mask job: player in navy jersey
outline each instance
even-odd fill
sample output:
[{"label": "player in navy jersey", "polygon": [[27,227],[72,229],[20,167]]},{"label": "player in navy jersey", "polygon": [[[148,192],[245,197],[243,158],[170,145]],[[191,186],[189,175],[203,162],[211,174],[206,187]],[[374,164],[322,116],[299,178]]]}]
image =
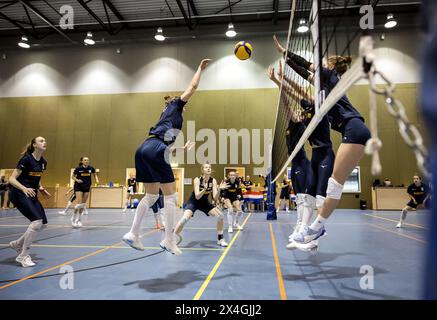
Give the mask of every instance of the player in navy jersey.
[{"label": "player in navy jersey", "polygon": [[123,213],[127,212],[126,211],[128,206],[130,206],[131,210],[134,211],[132,203],[132,199],[133,195],[137,193],[137,182],[135,177],[132,173],[127,181],[127,191],[125,207],[124,206]]},{"label": "player in navy jersey", "polygon": [[182,240],[182,236],[180,235],[185,225],[193,216],[196,211],[201,211],[208,216],[212,216],[217,218],[217,233],[218,237],[217,244],[222,247],[227,247],[228,245],[223,236],[224,230],[224,217],[223,212],[210,201],[209,195],[212,195],[212,200],[217,201],[220,195],[220,190],[224,190],[227,188],[226,183],[222,182],[219,186],[216,180],[211,175],[212,170],[211,165],[207,163],[201,166],[201,176],[194,179],[194,190],[187,201],[183,216],[177,224],[175,228],[175,234],[178,245]]},{"label": "player in navy jersey", "polygon": [[413,178],[413,183],[408,186],[407,190],[410,200],[402,210],[399,223],[395,226],[398,228],[402,228],[408,212],[419,207],[419,206],[423,206],[427,207],[427,201],[430,196],[430,190],[427,184],[423,184],[421,176],[415,175]]},{"label": "player in navy jersey", "polygon": [[[136,177],[138,182],[144,183],[145,187],[145,195],[138,205],[131,230],[123,236],[123,241],[136,250],[145,250],[140,240],[141,221],[148,210],[156,201],[159,197],[159,187],[164,193],[165,239],[159,244],[162,248],[174,254],[178,255],[182,253],[176,243],[173,230],[175,225],[176,204],[177,198],[175,180],[172,169],[169,162],[169,155],[173,148],[173,144],[178,134],[182,128],[184,107],[199,85],[201,74],[211,60],[206,58],[201,62],[190,84],[183,94],[179,97],[174,97],[166,96],[164,109],[159,120],[156,125],[149,130],[149,136],[136,151],[135,157]],[[190,144],[186,143],[185,148],[189,148]]]},{"label": "player in navy jersey", "polygon": [[282,181],[279,185],[280,191],[281,189],[280,196],[279,200],[280,198],[278,209],[279,210],[284,207],[284,203],[285,205],[287,214],[289,211],[289,207],[290,187],[290,182],[288,179],[287,175],[284,175],[284,177]]},{"label": "player in navy jersey", "polygon": [[[364,155],[365,146],[367,141],[371,137],[370,132],[364,123],[364,119],[359,112],[355,109],[346,96],[342,96],[336,103],[328,113],[328,118],[332,129],[342,133],[342,142],[337,151],[333,172],[328,181],[327,192],[327,197],[315,221],[300,234],[299,242],[308,243],[319,238],[325,234],[324,224],[335,209],[340,201],[345,181]],[[351,61],[350,57],[334,56],[328,58],[326,67],[321,68],[322,88],[327,96],[337,84],[341,76],[346,72]],[[274,35],[274,42],[278,52],[284,55],[286,62],[293,70],[310,83],[314,83],[314,65],[310,62],[299,56],[284,49]]]},{"label": "player in navy jersey", "polygon": [[243,228],[238,222],[238,221],[242,214],[242,209],[240,200],[242,197],[240,182],[235,171],[230,171],[227,178],[225,182],[227,186],[223,193],[224,201],[224,205],[227,210],[228,228],[228,233],[233,233],[234,229],[243,230]]},{"label": "player in navy jersey", "polygon": [[81,219],[84,212],[86,208],[86,203],[88,199],[90,190],[92,183],[92,176],[94,176],[95,182],[99,185],[99,180],[96,171],[94,167],[90,166],[90,161],[88,157],[81,157],[80,159],[79,166],[75,168],[72,178],[74,181],[74,189],[76,196],[78,200],[78,204],[76,204],[74,213],[71,219],[72,224],[73,228],[78,228],[82,227]]},{"label": "player in navy jersey", "polygon": [[[297,224],[289,238],[290,243],[286,248],[294,249],[294,238],[304,231],[310,221],[315,209],[320,209],[323,205],[326,194],[326,188],[333,169],[335,155],[332,149],[332,143],[330,137],[330,130],[328,118],[324,116],[308,140],[312,148],[312,152],[311,163],[307,157],[304,148],[301,148],[293,159],[292,164],[291,176],[293,186],[296,196],[297,218]],[[279,87],[283,84],[283,90],[291,100],[291,104],[297,104],[297,107],[290,108],[292,111],[288,127],[286,133],[286,139],[288,150],[288,154],[291,154],[302,135],[315,113],[314,104],[311,96],[296,83],[283,76],[282,71],[282,65],[280,61],[277,77],[275,75],[274,68],[270,66],[268,72],[269,78]]]},{"label": "player in navy jersey", "polygon": [[47,143],[43,137],[36,137],[29,143],[11,176],[10,175],[9,182],[13,188],[11,194],[11,201],[20,212],[31,222],[25,233],[18,239],[9,243],[10,247],[15,250],[18,254],[16,261],[24,267],[31,267],[35,265],[30,256],[29,251],[35,234],[41,230],[48,222],[44,209],[38,199],[38,190],[45,197],[52,196],[45,190],[41,184],[41,177],[47,166],[47,162],[42,156],[46,149]]}]

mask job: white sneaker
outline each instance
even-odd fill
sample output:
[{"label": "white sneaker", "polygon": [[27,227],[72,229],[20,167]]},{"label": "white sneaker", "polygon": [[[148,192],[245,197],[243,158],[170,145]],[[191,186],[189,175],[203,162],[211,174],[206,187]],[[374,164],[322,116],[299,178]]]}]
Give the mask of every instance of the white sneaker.
[{"label": "white sneaker", "polygon": [[126,206],[122,211],[122,213],[126,213],[127,209]]},{"label": "white sneaker", "polygon": [[236,224],[232,227],[240,231],[244,230],[243,229],[243,227],[241,226],[242,225]]},{"label": "white sneaker", "polygon": [[72,225],[73,228],[77,228],[77,222],[76,221],[72,219],[71,221]]},{"label": "white sneaker", "polygon": [[64,210],[60,211],[59,210],[58,214],[66,216],[64,215],[67,215],[66,211]]},{"label": "white sneaker", "polygon": [[173,254],[177,255],[181,255],[182,253],[182,252],[178,247],[175,242],[171,243],[167,242],[165,239],[160,243],[160,247],[165,250]]},{"label": "white sneaker", "polygon": [[222,239],[217,241],[217,244],[222,247],[227,247],[228,245],[228,244],[222,237]]},{"label": "white sneaker", "polygon": [[233,233],[233,228],[231,227],[228,228],[228,233]]},{"label": "white sneaker", "polygon": [[125,234],[122,239],[125,243],[131,247],[136,250],[143,251],[145,250],[145,248],[141,242],[139,237],[138,236],[134,236],[131,232],[129,232]]},{"label": "white sneaker", "polygon": [[22,250],[22,246],[19,245],[15,242],[17,241],[11,241],[9,244],[10,248],[14,249],[18,254],[20,254]]},{"label": "white sneaker", "polygon": [[82,214],[87,215],[88,215],[88,211],[85,209]]},{"label": "white sneaker", "polygon": [[396,226],[396,228],[402,228],[403,225],[402,222],[399,222]]},{"label": "white sneaker", "polygon": [[82,222],[80,220],[76,222],[76,227],[79,228],[83,226]]},{"label": "white sneaker", "polygon": [[18,255],[16,259],[16,261],[22,265],[22,267],[32,267],[36,265],[32,260],[30,256],[30,255],[23,256],[19,255]]}]

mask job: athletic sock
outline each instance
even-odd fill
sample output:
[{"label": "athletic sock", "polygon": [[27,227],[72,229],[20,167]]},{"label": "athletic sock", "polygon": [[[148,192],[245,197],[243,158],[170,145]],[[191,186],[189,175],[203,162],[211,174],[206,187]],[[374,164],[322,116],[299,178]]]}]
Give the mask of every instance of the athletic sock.
[{"label": "athletic sock", "polygon": [[131,233],[135,236],[139,236],[144,216],[149,209],[159,197],[158,195],[148,194],[146,194],[141,200],[138,205],[136,209],[135,215],[132,226],[130,232]]},{"label": "athletic sock", "polygon": [[174,242],[174,229],[175,225],[176,207],[177,195],[175,192],[174,194],[166,196],[164,196],[164,211],[166,227],[165,230],[165,239],[169,244],[173,244]]},{"label": "athletic sock", "polygon": [[227,215],[228,225],[229,227],[233,227],[233,213],[232,209],[227,209]]},{"label": "athletic sock", "polygon": [[325,222],[327,219],[324,218],[320,215],[318,215],[314,222],[311,224],[310,228],[316,231],[318,231],[324,226]]}]

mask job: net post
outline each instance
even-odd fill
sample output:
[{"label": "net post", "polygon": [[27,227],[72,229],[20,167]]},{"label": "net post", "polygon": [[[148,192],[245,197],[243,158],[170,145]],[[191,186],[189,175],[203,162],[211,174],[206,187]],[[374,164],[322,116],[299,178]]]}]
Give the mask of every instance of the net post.
[{"label": "net post", "polygon": [[272,183],[272,174],[271,172],[266,176],[268,189],[267,192],[267,202],[266,200],[267,208],[267,220],[277,220],[277,215],[275,206],[276,190],[276,183]]}]

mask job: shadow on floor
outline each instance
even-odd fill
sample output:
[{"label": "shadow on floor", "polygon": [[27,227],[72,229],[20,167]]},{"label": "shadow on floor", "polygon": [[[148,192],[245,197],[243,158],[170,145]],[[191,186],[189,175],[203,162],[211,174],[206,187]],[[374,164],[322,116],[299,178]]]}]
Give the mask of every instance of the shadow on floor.
[{"label": "shadow on floor", "polygon": [[[160,278],[147,280],[140,280],[132,282],[126,283],[125,282],[124,286],[136,285],[140,288],[149,292],[154,293],[165,292],[169,292],[184,288],[189,284],[198,281],[202,281],[207,277],[200,272],[196,271],[177,271],[179,272],[172,273],[168,275],[164,278]],[[222,279],[229,277],[241,276],[240,274],[232,273],[223,276],[215,277],[214,280]]]},{"label": "shadow on floor", "polygon": [[[407,298],[397,296],[374,292],[373,290],[365,290],[354,288],[349,287],[341,284],[342,293],[343,293],[341,297],[336,296],[314,295],[309,296],[309,298],[318,300],[322,299],[327,300],[337,300],[341,299],[342,300],[346,299],[351,300],[377,300],[381,299],[386,300],[403,300]],[[348,290],[353,292],[349,293]],[[353,294],[351,293],[355,293],[355,295]]]}]

